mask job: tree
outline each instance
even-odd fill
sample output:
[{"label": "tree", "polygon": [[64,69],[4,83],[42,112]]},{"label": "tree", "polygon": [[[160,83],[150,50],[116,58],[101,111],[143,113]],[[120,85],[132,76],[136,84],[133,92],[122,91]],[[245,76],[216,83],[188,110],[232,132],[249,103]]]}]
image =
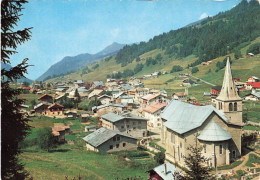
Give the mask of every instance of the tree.
[{"label": "tree", "polygon": [[49,127],[44,127],[46,128],[41,128],[37,130],[36,135],[37,133],[37,143],[40,148],[48,151],[48,153],[50,149],[54,147],[55,147],[55,139],[52,133],[52,129]]},{"label": "tree", "polygon": [[165,160],[165,153],[164,152],[161,152],[157,153],[154,157],[155,161],[160,164],[163,164]]},{"label": "tree", "polygon": [[190,180],[195,180],[210,179],[211,177],[210,172],[209,174],[210,168],[211,167],[205,166],[202,164],[208,162],[209,159],[203,156],[202,153],[202,147],[199,147],[197,143],[197,138],[195,141],[195,146],[191,146],[191,145],[186,149],[191,152],[188,156],[184,158],[185,163],[187,168],[187,170],[185,170],[186,176],[185,174],[185,179]]},{"label": "tree", "polygon": [[242,57],[241,51],[237,49],[234,51],[234,55],[235,59],[238,59]]},{"label": "tree", "polygon": [[172,70],[170,72],[172,73],[182,71],[184,69],[182,67],[178,65],[174,65],[172,68]]},{"label": "tree", "polygon": [[[1,122],[1,141],[2,139],[1,146],[2,144],[1,151],[2,155],[1,164],[1,175],[2,179],[25,179],[28,175],[23,166],[18,160],[18,155],[22,152],[18,144],[18,143],[24,140],[30,128],[28,124],[28,119],[23,115],[19,113],[16,107],[22,104],[25,100],[18,99],[18,95],[22,92],[19,90],[10,88],[10,82],[14,81],[22,77],[25,77],[24,74],[27,73],[27,68],[29,65],[27,63],[28,59],[26,57],[21,63],[14,67],[8,70],[4,69],[1,70],[1,101],[2,105]],[[28,1],[24,0],[3,0],[1,3],[1,63],[7,64],[11,64],[10,56],[16,53],[17,46],[29,40],[31,36],[30,28],[26,28],[22,30],[17,30],[17,24],[20,19],[21,13],[23,6]]]},{"label": "tree", "polygon": [[247,53],[259,54],[260,52],[260,43],[256,43],[251,45],[250,45],[247,51]]},{"label": "tree", "polygon": [[25,81],[22,83],[24,87],[27,87],[31,84],[29,82]]},{"label": "tree", "polygon": [[193,67],[191,71],[193,73],[195,73],[199,71],[198,67]]},{"label": "tree", "polygon": [[30,102],[33,108],[36,104],[36,100],[34,99],[33,98]]}]

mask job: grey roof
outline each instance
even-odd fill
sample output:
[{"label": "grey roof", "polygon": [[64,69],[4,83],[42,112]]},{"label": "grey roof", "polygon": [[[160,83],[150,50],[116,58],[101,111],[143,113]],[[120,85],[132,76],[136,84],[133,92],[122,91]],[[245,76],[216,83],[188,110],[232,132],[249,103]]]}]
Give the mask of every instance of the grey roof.
[{"label": "grey roof", "polygon": [[64,88],[57,88],[56,91],[60,91],[61,92],[65,90]]},{"label": "grey roof", "polygon": [[95,81],[93,82],[95,86],[104,86],[104,85],[103,81]]},{"label": "grey roof", "polygon": [[105,94],[98,97],[98,99],[100,99],[104,97],[110,98],[111,100],[111,96]]},{"label": "grey roof", "polygon": [[127,95],[123,96],[120,96],[121,99],[133,99],[134,97],[134,95]]},{"label": "grey roof", "polygon": [[[174,175],[173,177],[174,172],[179,172],[182,176],[182,174],[174,165],[169,162],[167,162],[164,164],[162,164],[158,166],[153,169],[162,179],[167,180],[175,180]],[[167,172],[165,174],[165,165],[166,165]]]},{"label": "grey roof", "polygon": [[211,121],[210,121],[202,131],[200,135],[198,137],[199,140],[208,141],[223,141],[231,139],[232,137],[231,135],[213,120]]},{"label": "grey roof", "polygon": [[74,83],[76,84],[80,84],[84,83],[83,80],[78,80]]},{"label": "grey roof", "polygon": [[142,120],[146,120],[146,121],[148,120],[142,117],[138,116],[128,113],[120,114],[120,115],[113,113],[108,113],[106,114],[105,114],[101,116],[102,118],[107,120],[111,122],[115,122],[125,119],[129,119]]},{"label": "grey roof", "polygon": [[260,92],[254,92],[256,93],[253,93],[251,94],[257,97],[260,98]]},{"label": "grey roof", "polygon": [[111,106],[116,107],[123,107],[121,108],[126,107],[122,104],[118,104],[120,103],[116,104],[108,103],[110,104],[99,105],[101,106],[96,106],[92,107],[92,110],[96,109],[100,109]]},{"label": "grey roof", "polygon": [[41,103],[40,103],[35,106],[34,105],[34,109],[36,109],[41,106],[44,105],[50,106],[52,104],[50,103],[43,102]]},{"label": "grey roof", "polygon": [[200,127],[207,118],[214,112],[223,120],[225,121],[229,120],[225,117],[224,113],[218,110],[211,105],[205,106],[198,106],[186,103],[176,100],[172,100],[167,107],[166,107],[161,115],[161,118],[167,120],[164,124],[166,127],[180,134],[186,133],[187,132],[193,129]]},{"label": "grey roof", "polygon": [[99,146],[110,139],[116,135],[119,135],[134,139],[136,139],[128,134],[114,130],[107,129],[103,127],[101,127],[101,128],[86,136],[82,139],[84,140],[89,144],[95,147],[97,147]]},{"label": "grey roof", "polygon": [[134,89],[134,87],[129,84],[121,84],[120,86],[126,90]]}]

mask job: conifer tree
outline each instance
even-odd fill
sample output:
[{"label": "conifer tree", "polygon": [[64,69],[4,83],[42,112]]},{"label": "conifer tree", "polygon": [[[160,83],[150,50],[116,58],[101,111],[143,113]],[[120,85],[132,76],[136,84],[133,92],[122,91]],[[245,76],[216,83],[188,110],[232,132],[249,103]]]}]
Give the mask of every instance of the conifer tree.
[{"label": "conifer tree", "polygon": [[[13,82],[19,78],[24,77],[24,73],[27,73],[27,68],[28,66],[27,61],[29,59],[25,58],[21,63],[14,67],[9,70],[3,69],[1,71],[1,101],[2,105],[1,118],[1,159],[1,179],[24,179],[28,174],[24,169],[23,164],[19,163],[18,156],[21,152],[21,149],[19,147],[19,143],[26,137],[27,133],[30,128],[28,124],[28,120],[23,114],[19,113],[17,107],[23,103],[23,100],[17,98],[21,91],[10,88],[10,83]],[[16,30],[16,27],[21,15],[22,7],[28,1],[24,0],[2,0],[1,5],[1,63],[7,64],[11,64],[10,56],[16,53],[17,46],[21,44],[30,39],[31,35],[30,28],[26,28],[22,30]]]}]

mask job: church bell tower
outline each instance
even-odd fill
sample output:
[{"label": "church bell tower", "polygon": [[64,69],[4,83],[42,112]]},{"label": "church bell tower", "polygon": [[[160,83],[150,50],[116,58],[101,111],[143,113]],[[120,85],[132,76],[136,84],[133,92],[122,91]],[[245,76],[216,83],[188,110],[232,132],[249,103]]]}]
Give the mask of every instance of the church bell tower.
[{"label": "church bell tower", "polygon": [[235,87],[234,84],[232,76],[230,63],[229,56],[227,59],[224,77],[223,83],[220,94],[219,95],[216,99],[216,108],[221,111],[225,113],[225,114],[228,119],[228,123],[241,126],[243,125],[242,118],[242,100],[239,96]]}]

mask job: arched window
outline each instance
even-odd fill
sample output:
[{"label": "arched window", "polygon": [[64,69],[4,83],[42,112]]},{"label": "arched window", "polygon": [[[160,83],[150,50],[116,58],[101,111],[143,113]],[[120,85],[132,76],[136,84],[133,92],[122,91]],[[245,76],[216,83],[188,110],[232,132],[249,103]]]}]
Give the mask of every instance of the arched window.
[{"label": "arched window", "polygon": [[233,107],[232,103],[229,103],[229,111],[233,111]]},{"label": "arched window", "polygon": [[237,111],[237,103],[235,101],[234,106],[234,111]]}]

